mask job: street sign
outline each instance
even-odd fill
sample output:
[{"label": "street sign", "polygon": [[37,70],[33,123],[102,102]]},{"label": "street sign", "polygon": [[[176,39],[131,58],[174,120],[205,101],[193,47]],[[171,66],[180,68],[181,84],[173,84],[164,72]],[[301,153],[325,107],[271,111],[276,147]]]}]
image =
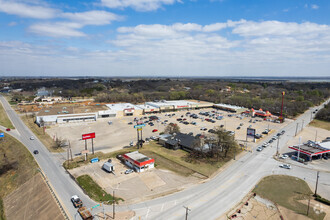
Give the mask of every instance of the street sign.
[{"label": "street sign", "polygon": [[100,204],[98,204],[92,207],[90,208],[93,209],[100,206]]},{"label": "street sign", "polygon": [[145,127],[145,124],[137,124],[139,125],[134,125],[134,128],[140,128]]},{"label": "street sign", "polygon": [[4,137],[4,133],[0,133],[0,137]]},{"label": "street sign", "polygon": [[81,154],[84,154],[89,153],[89,150],[85,150],[81,151]]},{"label": "street sign", "polygon": [[252,128],[247,128],[247,137],[250,137],[255,138],[255,136],[256,130]]},{"label": "street sign", "polygon": [[85,140],[95,138],[95,132],[93,133],[83,134],[82,136],[82,140]]}]

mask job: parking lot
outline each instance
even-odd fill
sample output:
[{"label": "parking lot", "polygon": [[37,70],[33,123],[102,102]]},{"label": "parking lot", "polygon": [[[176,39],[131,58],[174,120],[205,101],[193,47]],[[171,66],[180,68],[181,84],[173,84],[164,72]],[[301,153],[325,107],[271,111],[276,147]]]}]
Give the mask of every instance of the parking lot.
[{"label": "parking lot", "polygon": [[[179,126],[182,133],[188,133],[192,132],[194,135],[201,134],[212,134],[207,130],[220,126],[229,131],[235,131],[235,138],[240,144],[245,144],[246,140],[246,133],[249,126],[255,129],[257,134],[261,134],[264,130],[268,128],[275,131],[286,125],[291,120],[286,120],[286,122],[282,124],[266,121],[260,118],[243,117],[239,114],[235,114],[210,108],[211,109],[194,110],[152,114],[160,119],[158,120],[154,120],[152,125],[147,124],[143,129],[143,138],[155,136],[164,131],[165,127],[170,123],[177,123]],[[75,123],[61,124],[50,127],[45,131],[53,138],[65,139],[69,140],[74,154],[81,152],[85,147],[85,142],[81,139],[81,135],[86,133],[95,132],[97,137],[94,140],[94,146],[95,150],[101,150],[105,152],[116,150],[129,145],[132,140],[136,144],[137,136],[137,132],[134,128],[134,116],[126,116],[119,118],[115,118],[99,119],[94,122]],[[210,112],[214,111],[214,114],[223,116],[223,119],[219,120],[212,118],[214,123],[208,121],[205,119],[212,119],[208,116],[198,114],[201,112]],[[257,143],[253,143],[253,139],[249,138],[247,143],[248,147],[255,146],[262,141],[263,138],[257,139]],[[187,111],[198,116],[196,119],[188,116]],[[142,121],[147,121],[151,115],[147,115],[142,117]],[[88,147],[91,151],[91,140],[88,140]],[[204,131],[200,129],[205,127]],[[111,120],[111,124],[107,123]],[[152,130],[158,130],[155,132]],[[181,124],[179,120],[181,119]]]},{"label": "parking lot", "polygon": [[162,170],[154,168],[144,172],[140,173],[133,172],[125,175],[125,171],[129,168],[113,157],[112,162],[115,168],[114,174],[106,172],[102,168],[102,166],[105,161],[101,161],[97,163],[92,163],[85,166],[69,170],[70,173],[75,177],[86,174],[91,176],[95,182],[99,184],[103,189],[109,193],[112,193],[114,189],[117,196],[123,198],[125,204],[140,202],[149,199],[161,196],[178,191],[179,190],[192,184],[198,183],[201,179],[192,175],[187,177],[181,176],[167,170]]}]

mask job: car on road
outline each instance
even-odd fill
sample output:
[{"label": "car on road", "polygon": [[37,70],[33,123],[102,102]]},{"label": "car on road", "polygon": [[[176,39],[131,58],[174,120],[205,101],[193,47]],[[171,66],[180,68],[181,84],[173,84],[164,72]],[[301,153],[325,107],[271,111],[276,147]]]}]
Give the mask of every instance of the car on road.
[{"label": "car on road", "polygon": [[280,164],[279,167],[286,169],[291,169],[291,165],[287,164]]},{"label": "car on road", "polygon": [[134,122],[129,122],[128,125],[132,125],[133,123]]},{"label": "car on road", "polygon": [[158,130],[157,129],[153,129],[152,132],[158,132]]},{"label": "car on road", "polygon": [[129,174],[134,172],[133,169],[127,169],[125,172],[125,174]]},{"label": "car on road", "polygon": [[11,129],[9,128],[7,128],[6,131],[11,131]]},{"label": "car on road", "polygon": [[30,138],[30,140],[34,140],[35,139],[32,135]]},{"label": "car on road", "polygon": [[82,201],[77,195],[73,195],[71,198],[71,202],[72,202],[75,208],[79,208],[83,206],[83,202]]},{"label": "car on road", "polygon": [[288,157],[288,155],[284,154],[280,156],[280,159],[287,159]]},{"label": "car on road", "polygon": [[258,152],[259,150],[259,152],[263,150],[263,147],[259,146],[257,149]]},{"label": "car on road", "polygon": [[39,154],[39,151],[38,150],[34,150],[33,153],[35,154]]}]

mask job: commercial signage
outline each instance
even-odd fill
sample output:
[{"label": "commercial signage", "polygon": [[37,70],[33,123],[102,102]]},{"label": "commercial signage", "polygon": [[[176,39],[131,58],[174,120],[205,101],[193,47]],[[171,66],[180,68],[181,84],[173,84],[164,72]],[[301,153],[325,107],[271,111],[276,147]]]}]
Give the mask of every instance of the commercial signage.
[{"label": "commercial signage", "polygon": [[95,132],[93,133],[83,134],[82,136],[82,140],[85,140],[95,138]]},{"label": "commercial signage", "polygon": [[89,153],[89,150],[85,150],[81,151],[81,154],[85,154]]},{"label": "commercial signage", "polygon": [[185,105],[181,106],[177,106],[177,108],[187,108],[188,106],[189,105]]},{"label": "commercial signage", "polygon": [[256,130],[252,128],[247,128],[247,137],[250,137],[255,138]]},{"label": "commercial signage", "polygon": [[0,133],[0,137],[4,137],[4,133]]},{"label": "commercial signage", "polygon": [[145,124],[137,124],[139,125],[134,125],[134,128],[140,128],[145,127]]}]

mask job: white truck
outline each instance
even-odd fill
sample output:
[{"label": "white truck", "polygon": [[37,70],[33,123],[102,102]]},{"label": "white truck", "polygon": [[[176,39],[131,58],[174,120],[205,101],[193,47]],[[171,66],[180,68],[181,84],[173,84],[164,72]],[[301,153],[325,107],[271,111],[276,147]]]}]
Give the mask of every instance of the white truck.
[{"label": "white truck", "polygon": [[108,173],[114,172],[115,169],[113,164],[109,162],[105,162],[102,167],[102,169],[103,169],[108,172],[110,172]]}]

